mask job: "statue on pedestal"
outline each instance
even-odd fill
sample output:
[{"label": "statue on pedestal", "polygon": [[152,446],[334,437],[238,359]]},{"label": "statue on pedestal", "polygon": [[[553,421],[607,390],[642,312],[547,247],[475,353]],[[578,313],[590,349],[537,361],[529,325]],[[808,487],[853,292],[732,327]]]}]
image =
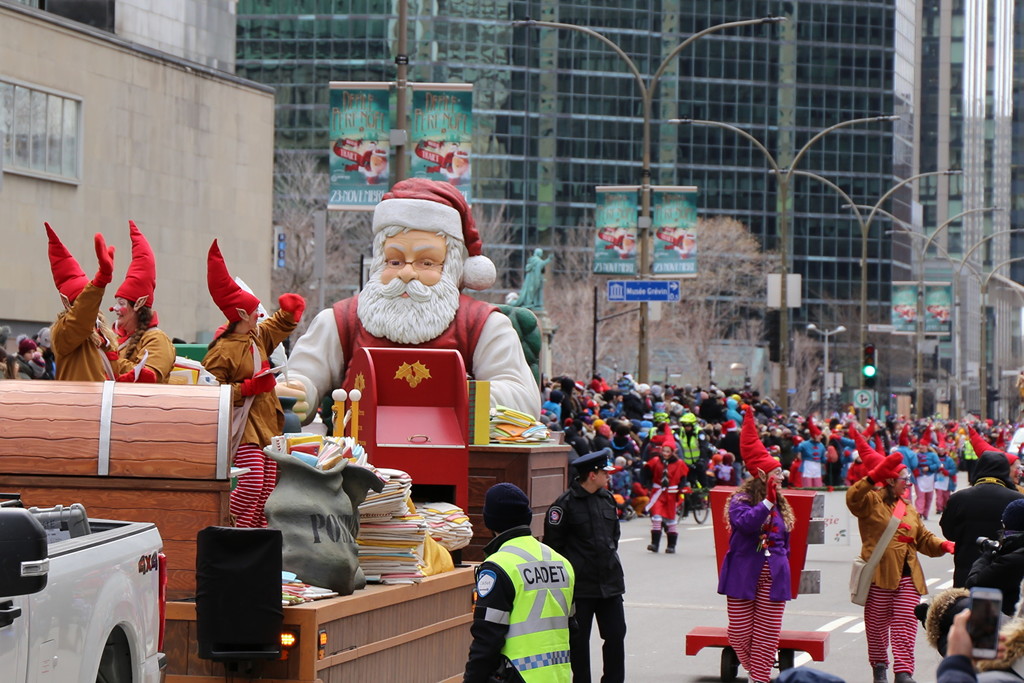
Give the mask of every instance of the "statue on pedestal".
[{"label": "statue on pedestal", "polygon": [[516,306],[533,310],[544,310],[543,300],[544,272],[545,266],[552,260],[553,256],[543,257],[543,250],[538,247],[527,261],[523,283],[518,298],[515,303]]}]

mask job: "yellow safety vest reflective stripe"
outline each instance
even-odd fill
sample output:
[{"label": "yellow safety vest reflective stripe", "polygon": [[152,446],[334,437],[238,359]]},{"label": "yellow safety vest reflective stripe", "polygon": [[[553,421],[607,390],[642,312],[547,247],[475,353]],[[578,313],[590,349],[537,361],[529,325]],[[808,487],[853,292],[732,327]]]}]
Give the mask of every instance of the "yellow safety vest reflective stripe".
[{"label": "yellow safety vest reflective stripe", "polygon": [[571,678],[568,623],[573,597],[574,573],[571,563],[559,554],[530,536],[522,536],[510,540],[486,559],[500,567],[511,580],[515,589],[515,597],[511,614],[495,614],[484,617],[489,620],[508,624],[509,628],[502,651],[526,682],[548,682],[567,683]]}]

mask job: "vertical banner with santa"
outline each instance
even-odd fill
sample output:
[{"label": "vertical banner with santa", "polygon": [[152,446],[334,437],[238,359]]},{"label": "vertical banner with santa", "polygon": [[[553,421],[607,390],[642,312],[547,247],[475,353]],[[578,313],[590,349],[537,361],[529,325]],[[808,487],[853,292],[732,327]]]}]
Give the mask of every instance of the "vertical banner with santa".
[{"label": "vertical banner with santa", "polygon": [[391,83],[330,82],[330,113],[329,129],[331,144],[329,169],[330,187],[328,210],[373,210],[390,186],[389,169],[390,137],[391,121],[389,103]]},{"label": "vertical banner with santa", "polygon": [[953,305],[952,284],[930,282],[925,284],[924,295],[924,330],[926,334],[940,336],[949,336],[951,332],[951,321]]},{"label": "vertical banner with santa", "polygon": [[410,143],[413,153],[410,168],[410,176],[448,182],[457,187],[467,200],[471,201],[471,174],[473,85],[453,83],[418,83],[410,85],[413,90],[412,113],[410,124]]},{"label": "vertical banner with santa", "polygon": [[598,186],[596,192],[594,274],[635,275],[637,271],[636,264],[636,254],[638,223],[637,201],[639,188],[635,186]]},{"label": "vertical banner with santa", "polygon": [[697,273],[697,243],[696,239],[697,203],[698,192],[695,186],[657,186],[652,188],[651,197],[652,230],[654,234],[652,268],[652,273],[656,275],[678,275],[695,277]]},{"label": "vertical banner with santa", "polygon": [[891,322],[893,329],[892,334],[914,334],[916,330],[917,306],[917,282],[893,281],[892,286]]}]

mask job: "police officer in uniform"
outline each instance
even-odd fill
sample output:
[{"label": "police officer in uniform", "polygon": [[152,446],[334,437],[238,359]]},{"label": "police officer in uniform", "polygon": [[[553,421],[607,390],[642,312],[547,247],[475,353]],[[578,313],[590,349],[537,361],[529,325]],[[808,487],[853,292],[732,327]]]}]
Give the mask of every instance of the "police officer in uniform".
[{"label": "police officer in uniform", "polygon": [[567,559],[531,536],[530,524],[533,514],[529,499],[521,489],[508,482],[493,485],[486,493],[483,514],[485,526],[498,535],[483,549],[488,558],[478,567],[476,575],[476,600],[471,634],[473,638],[464,675],[464,683],[486,683],[493,681],[540,683],[569,683],[571,676],[569,646],[569,618],[573,597],[574,569]]},{"label": "police officer in uniform", "polygon": [[703,488],[707,488],[707,472],[708,452],[711,447],[706,436],[700,428],[696,416],[692,413],[685,413],[680,420],[682,429],[677,439],[682,460],[686,463],[688,470],[687,479],[692,486]]},{"label": "police officer in uniform", "polygon": [[608,487],[610,473],[618,469],[612,464],[610,448],[576,458],[572,464],[576,477],[570,488],[559,497],[549,509],[545,521],[544,541],[570,561],[575,571],[575,624],[570,636],[573,682],[591,682],[590,651],[590,635],[595,616],[603,642],[603,670],[602,683],[620,683],[625,680],[624,643],[626,628],[623,605],[624,575],[617,552],[620,530],[613,497]]}]

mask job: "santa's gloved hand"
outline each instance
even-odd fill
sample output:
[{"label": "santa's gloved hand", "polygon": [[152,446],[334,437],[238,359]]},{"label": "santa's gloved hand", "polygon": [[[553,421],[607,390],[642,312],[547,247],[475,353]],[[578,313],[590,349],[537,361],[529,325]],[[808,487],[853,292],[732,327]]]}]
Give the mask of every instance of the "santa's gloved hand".
[{"label": "santa's gloved hand", "polygon": [[276,378],[270,373],[264,375],[247,379],[242,381],[240,387],[240,394],[245,397],[273,391],[276,385]]},{"label": "santa's gloved hand", "polygon": [[955,550],[955,542],[947,540],[942,542],[941,547],[945,553],[949,554],[953,554]]},{"label": "santa's gloved hand", "polygon": [[97,272],[91,283],[96,287],[103,288],[111,282],[113,270],[113,259],[115,252],[115,247],[111,246],[107,247],[104,237],[101,233],[96,233],[94,237],[94,244],[99,266]]},{"label": "santa's gloved hand", "polygon": [[115,381],[134,383],[157,383],[157,377],[154,371],[147,367],[143,367],[139,373],[138,378],[136,378],[134,369],[127,372],[117,377]]},{"label": "santa's gloved hand", "polygon": [[300,321],[306,305],[304,298],[298,294],[290,293],[284,293],[279,298],[279,308],[291,314],[296,324]]}]

